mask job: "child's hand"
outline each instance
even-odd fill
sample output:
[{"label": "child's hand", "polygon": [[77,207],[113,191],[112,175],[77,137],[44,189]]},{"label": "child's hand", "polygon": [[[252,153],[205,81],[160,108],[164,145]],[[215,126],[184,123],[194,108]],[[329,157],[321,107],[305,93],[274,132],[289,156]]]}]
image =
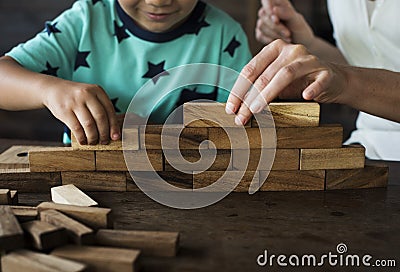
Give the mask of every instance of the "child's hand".
[{"label": "child's hand", "polygon": [[74,135],[80,144],[108,144],[110,139],[115,140],[120,139],[120,128],[118,124],[115,111],[112,103],[103,89],[97,85],[72,82],[68,81],[63,81],[60,85],[60,81],[56,81],[56,88],[48,88],[43,99],[45,106],[51,111],[54,116],[66,124]]}]

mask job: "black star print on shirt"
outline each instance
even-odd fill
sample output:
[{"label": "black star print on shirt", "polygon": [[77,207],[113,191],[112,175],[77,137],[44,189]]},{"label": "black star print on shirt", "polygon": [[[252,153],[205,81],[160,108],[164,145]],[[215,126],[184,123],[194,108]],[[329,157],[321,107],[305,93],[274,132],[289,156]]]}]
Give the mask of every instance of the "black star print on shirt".
[{"label": "black star print on shirt", "polygon": [[87,58],[90,53],[90,51],[78,51],[76,58],[74,70],[75,71],[80,67],[86,67],[90,68],[90,67],[87,61]]},{"label": "black star print on shirt", "polygon": [[47,33],[49,37],[52,33],[61,33],[61,31],[56,27],[57,23],[56,21],[54,24],[49,23],[51,22],[46,22],[45,25],[45,30]]},{"label": "black star print on shirt", "polygon": [[46,66],[47,70],[44,70],[40,73],[47,75],[55,76],[55,77],[57,76],[57,72],[59,68],[60,67],[52,67],[49,62],[46,62]]},{"label": "black star print on shirt", "polygon": [[201,29],[207,27],[211,25],[207,22],[206,21],[204,17],[199,23],[198,21],[198,24],[194,26],[193,30],[190,31],[190,34],[193,34],[198,35]]},{"label": "black star print on shirt", "polygon": [[121,113],[121,111],[117,106],[117,105],[119,98],[113,98],[115,99],[111,99],[111,101],[114,107],[115,112],[117,113]]},{"label": "black star print on shirt", "polygon": [[115,31],[114,36],[116,36],[119,43],[124,40],[124,39],[129,38],[129,34],[127,33],[126,28],[124,25],[120,27],[118,25],[116,21],[114,21],[114,29]]},{"label": "black star print on shirt", "polygon": [[241,46],[241,43],[239,41],[238,42],[234,36],[228,45],[224,50],[223,52],[228,52],[231,57],[234,57],[235,52],[237,48]]},{"label": "black star print on shirt", "polygon": [[163,61],[157,64],[154,64],[150,62],[148,62],[148,71],[141,77],[144,78],[151,78],[153,81],[155,85],[160,77],[169,75],[169,73],[168,72],[164,70],[165,61]]},{"label": "black star print on shirt", "polygon": [[94,6],[96,3],[101,2],[103,1],[101,0],[92,0],[92,5]]}]

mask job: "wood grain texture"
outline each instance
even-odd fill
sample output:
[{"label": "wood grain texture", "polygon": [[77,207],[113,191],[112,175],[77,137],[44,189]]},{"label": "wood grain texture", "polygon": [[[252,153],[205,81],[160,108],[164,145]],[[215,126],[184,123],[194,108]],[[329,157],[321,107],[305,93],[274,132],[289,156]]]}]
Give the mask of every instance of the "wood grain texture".
[{"label": "wood grain texture", "polygon": [[331,170],[326,170],[326,190],[347,189],[376,188],[381,187],[386,187],[388,182],[388,174],[389,170],[387,166],[367,165],[366,164],[365,168],[353,169]]},{"label": "wood grain texture", "polygon": [[[237,186],[234,190],[234,192],[248,192],[250,184],[254,181],[258,186],[259,182],[259,172],[253,171],[248,171],[243,174],[241,171],[206,171],[198,174],[194,174],[193,179],[193,185],[194,189],[198,189],[203,188],[205,189],[203,190],[209,192],[225,192],[231,187],[232,183],[236,183],[238,178],[242,176],[241,180]],[[204,187],[211,185],[223,177],[224,174],[226,174],[224,178],[220,181],[218,186],[213,188],[205,188]]]},{"label": "wood grain texture", "polygon": [[[215,171],[219,171],[232,170],[231,157],[231,150],[217,150],[215,160],[213,156],[213,151],[209,150],[202,150],[203,157],[201,157],[198,150],[181,150],[179,151],[173,151],[175,153],[168,154],[172,151],[164,151],[165,155],[165,171],[172,171],[176,170],[183,171],[202,171],[206,170]],[[179,153],[187,161],[179,160]],[[211,163],[209,162],[213,162],[211,166],[207,169],[206,167]],[[166,159],[168,158],[170,162]]]},{"label": "wood grain texture", "polygon": [[[223,127],[227,128],[232,127],[237,127],[234,121],[235,119],[235,115],[228,115],[225,110],[225,103],[195,102],[191,103],[186,103],[183,105],[184,125],[187,127]],[[250,127],[252,122],[249,122],[245,127]]]},{"label": "wood grain texture", "polygon": [[29,168],[29,162],[28,155],[29,151],[35,150],[39,150],[44,148],[46,147],[40,146],[12,146],[1,154],[0,155],[0,169],[10,169],[25,168]]},{"label": "wood grain texture", "polygon": [[0,187],[13,189],[17,190],[21,193],[31,192],[32,193],[45,193],[49,192],[51,187],[61,185],[61,176],[59,172],[35,173],[30,172],[28,168],[23,171],[16,169],[10,169],[6,170],[2,169],[0,171]]},{"label": "wood grain texture", "polygon": [[86,265],[73,261],[68,260],[54,256],[44,254],[26,250],[19,250],[8,254],[2,257],[1,261],[1,265],[4,272],[20,272],[24,271],[35,272],[81,272],[86,271]]},{"label": "wood grain texture", "polygon": [[9,189],[0,189],[0,205],[10,205],[11,203],[11,194]]},{"label": "wood grain texture", "polygon": [[46,222],[55,226],[65,228],[70,239],[72,241],[76,244],[80,245],[87,244],[92,244],[94,241],[94,234],[93,230],[81,223],[69,217],[58,211],[54,210],[40,210],[40,220]]},{"label": "wood grain texture", "polygon": [[84,263],[91,269],[94,271],[113,272],[133,272],[138,271],[137,262],[141,251],[130,249],[126,249],[102,247],[83,246],[81,247],[69,245],[53,250],[51,255],[57,256],[76,261]]},{"label": "wood grain texture", "polygon": [[[162,179],[168,183],[180,189],[193,189],[193,175],[177,171],[159,171],[156,173],[158,177]],[[128,171],[127,176],[127,191],[142,191],[138,187],[135,182],[141,182],[147,185],[147,190],[152,190],[159,191],[160,189],[157,183],[154,182],[154,172],[132,172],[132,177]],[[175,190],[172,187],[171,190]]]},{"label": "wood grain texture", "polygon": [[43,202],[37,206],[39,211],[49,210],[57,210],[81,222],[89,227],[94,229],[107,228],[111,228],[113,225],[111,209],[107,208],[89,207],[85,207],[69,205],[59,204],[54,203],[50,202]]},{"label": "wood grain texture", "polygon": [[[252,119],[252,127],[269,127],[271,124],[271,113],[273,118],[275,127],[299,127],[318,126],[320,117],[320,107],[318,103],[310,102],[274,102],[269,104],[269,110],[264,111],[259,114],[256,114]],[[261,125],[257,122],[260,121]]]},{"label": "wood grain texture", "polygon": [[363,168],[365,161],[365,148],[362,146],[351,145],[353,146],[344,146],[341,148],[319,149],[301,149],[300,154],[300,170],[332,169],[344,169]]},{"label": "wood grain texture", "polygon": [[[153,169],[156,171],[163,171],[163,163],[162,152],[159,150],[140,150],[138,151],[125,151],[125,155],[129,158],[132,163],[129,166],[129,170],[134,171],[152,171]],[[124,172],[128,171],[123,151],[96,151],[96,171],[122,171]]]},{"label": "wood grain texture", "polygon": [[[214,145],[218,149],[244,149],[249,148],[253,149],[262,148],[275,148],[276,138],[272,136],[275,135],[275,130],[272,128],[246,128],[245,130],[238,128],[229,128],[231,127],[223,128],[209,128],[209,134],[210,146]],[[246,141],[246,136],[247,134],[248,141]],[[263,137],[260,137],[262,133]]]},{"label": "wood grain texture", "polygon": [[[233,170],[245,170],[249,171],[264,170],[299,170],[299,149],[274,149],[276,150],[268,149],[250,149],[249,157],[247,157],[247,150],[232,150],[233,166]],[[260,157],[263,153],[263,158]]]},{"label": "wood grain texture", "polygon": [[29,151],[30,172],[48,172],[71,171],[95,171],[95,160],[94,151],[76,151],[71,148],[65,147],[58,148],[47,148],[39,150]]},{"label": "wood grain texture", "polygon": [[320,190],[324,190],[325,182],[325,171],[321,170],[305,171],[295,170],[293,171],[260,171],[260,182],[265,181],[260,188],[260,191],[303,191]]},{"label": "wood grain texture", "polygon": [[[92,145],[80,145],[77,141],[75,137],[72,132],[71,137],[71,145],[73,150],[99,151],[102,150],[123,150],[122,139],[122,137],[121,140],[111,140],[109,144],[105,145],[100,144]],[[130,140],[125,142],[125,149],[128,150],[138,150],[139,148],[139,129],[138,127],[135,128],[131,128],[122,130],[123,136]]]},{"label": "wood grain texture", "polygon": [[125,172],[83,172],[61,172],[62,185],[70,184],[74,184],[79,188],[85,191],[94,192],[108,191],[117,192],[121,192],[126,191],[126,176]]},{"label": "wood grain texture", "polygon": [[97,244],[103,246],[139,249],[143,255],[172,257],[176,256],[179,245],[179,232],[144,231],[140,230],[115,230],[103,229],[97,231],[95,238]]},{"label": "wood grain texture", "polygon": [[64,185],[51,188],[51,198],[54,203],[70,205],[83,206],[85,207],[96,206],[99,204],[83,192],[73,184],[67,184],[69,185]]},{"label": "wood grain texture", "polygon": [[63,245],[67,244],[68,238],[66,231],[63,227],[58,227],[43,221],[34,220],[36,221],[32,221],[26,222],[21,225],[22,229],[28,234],[29,238],[30,244],[33,248],[44,251],[50,250]]},{"label": "wood grain texture", "polygon": [[[208,132],[207,128],[193,127],[189,127],[185,128],[181,126],[177,125],[149,125],[140,127],[140,148],[150,150],[154,149],[158,150],[165,149],[176,149],[177,143],[179,141],[179,149],[196,149],[200,148],[207,149],[208,145],[199,146],[203,141],[208,139]],[[163,147],[161,144],[161,133],[163,133]]]},{"label": "wood grain texture", "polygon": [[24,206],[16,206],[12,205],[14,206],[10,206],[14,215],[15,215],[19,222],[23,223],[24,222],[35,220],[38,218],[38,210],[36,207]]},{"label": "wood grain texture", "polygon": [[6,251],[20,248],[24,247],[23,232],[18,222],[16,217],[14,215],[10,206],[0,205],[0,251]]}]

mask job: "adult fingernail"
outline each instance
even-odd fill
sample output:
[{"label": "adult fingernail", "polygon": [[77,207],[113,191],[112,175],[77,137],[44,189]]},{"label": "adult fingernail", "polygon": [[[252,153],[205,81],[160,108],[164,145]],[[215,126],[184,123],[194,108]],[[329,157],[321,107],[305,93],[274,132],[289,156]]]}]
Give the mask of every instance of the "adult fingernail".
[{"label": "adult fingernail", "polygon": [[247,121],[247,118],[241,114],[238,114],[235,118],[235,124],[239,126],[245,125]]},{"label": "adult fingernail", "polygon": [[251,104],[249,110],[250,108],[250,110],[253,114],[261,112],[264,106],[263,104],[258,101],[255,101],[255,102]]},{"label": "adult fingernail", "polygon": [[226,113],[229,114],[234,114],[235,112],[235,107],[233,103],[229,102],[227,102],[225,109]]}]

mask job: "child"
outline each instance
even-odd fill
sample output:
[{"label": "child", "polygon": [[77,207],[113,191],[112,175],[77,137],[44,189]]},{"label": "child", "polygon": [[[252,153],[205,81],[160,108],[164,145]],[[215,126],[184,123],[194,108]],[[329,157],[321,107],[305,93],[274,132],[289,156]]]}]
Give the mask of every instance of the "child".
[{"label": "child", "polygon": [[[209,63],[222,65],[239,71],[251,58],[246,37],[240,25],[223,12],[200,1],[194,0],[80,0],[53,21],[46,23],[45,30],[29,41],[16,47],[0,59],[0,108],[11,110],[23,110],[46,107],[60,120],[68,126],[81,144],[107,144],[110,139],[115,140],[120,139],[120,130],[116,118],[116,112],[125,112],[132,98],[142,85],[150,79],[162,89],[162,82],[168,78],[168,69],[190,63]],[[192,90],[183,89],[178,96],[170,97],[152,113],[160,123],[180,104],[187,100],[205,97],[224,102],[227,97],[217,93],[212,89],[199,87]]]}]

